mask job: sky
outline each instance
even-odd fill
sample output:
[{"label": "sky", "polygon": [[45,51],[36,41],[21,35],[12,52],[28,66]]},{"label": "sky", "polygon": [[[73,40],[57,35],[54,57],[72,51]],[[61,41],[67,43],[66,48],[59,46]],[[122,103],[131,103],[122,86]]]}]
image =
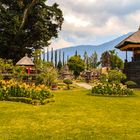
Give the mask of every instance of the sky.
[{"label": "sky", "polygon": [[140,0],[47,0],[46,4],[51,5],[55,2],[59,4],[59,6],[63,12],[64,18],[64,22],[62,26],[62,30],[59,33],[59,34],[58,38],[51,41],[52,42],[50,46],[54,48],[55,49],[73,46],[80,45],[96,45],[104,43],[112,40],[120,36],[128,33],[131,32],[137,31],[139,27],[140,23]]}]

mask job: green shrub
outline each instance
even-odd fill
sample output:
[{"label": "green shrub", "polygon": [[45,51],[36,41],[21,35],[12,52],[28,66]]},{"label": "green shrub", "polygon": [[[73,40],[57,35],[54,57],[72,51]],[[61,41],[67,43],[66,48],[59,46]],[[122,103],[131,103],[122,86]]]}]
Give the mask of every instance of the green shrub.
[{"label": "green shrub", "polygon": [[45,99],[49,98],[53,97],[53,95],[50,91],[45,85],[41,85],[35,86],[34,84],[30,85],[29,85],[25,83],[19,83],[15,81],[12,80],[8,81],[1,80],[0,83],[0,100],[12,100],[28,103],[35,104],[39,104],[35,102],[40,102],[40,104],[43,104],[44,100],[47,100]]},{"label": "green shrub", "polygon": [[106,83],[96,82],[92,88],[92,94],[97,95],[111,95],[118,96],[133,95],[133,90],[126,87],[128,86],[121,84],[110,83]]},{"label": "green shrub", "polygon": [[63,82],[67,85],[67,89],[70,89],[70,86],[68,85],[72,84],[72,80],[68,79],[64,79]]},{"label": "green shrub", "polygon": [[119,83],[124,80],[126,79],[126,75],[121,72],[122,71],[115,70],[111,70],[107,73],[109,74],[102,74],[100,77],[100,81],[104,83],[109,83],[107,82],[112,83]]},{"label": "green shrub", "polygon": [[126,81],[125,84],[126,85],[131,88],[138,86],[137,85],[137,83],[133,81]]},{"label": "green shrub", "polygon": [[32,99],[31,98],[21,97],[9,97],[5,100],[10,101],[19,102],[23,102],[29,104],[30,104],[32,103]]}]

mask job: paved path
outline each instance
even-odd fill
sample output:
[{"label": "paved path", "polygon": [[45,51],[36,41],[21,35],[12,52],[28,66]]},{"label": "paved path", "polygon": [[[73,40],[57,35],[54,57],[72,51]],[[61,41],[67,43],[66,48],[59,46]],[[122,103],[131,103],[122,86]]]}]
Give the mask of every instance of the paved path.
[{"label": "paved path", "polygon": [[92,86],[86,83],[74,83],[77,85],[84,88],[88,89],[92,89]]}]

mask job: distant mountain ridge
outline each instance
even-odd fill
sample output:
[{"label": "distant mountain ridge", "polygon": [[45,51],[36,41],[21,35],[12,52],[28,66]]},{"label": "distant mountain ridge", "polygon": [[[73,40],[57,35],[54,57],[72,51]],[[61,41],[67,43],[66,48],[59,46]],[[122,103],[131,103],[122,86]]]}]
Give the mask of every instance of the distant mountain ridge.
[{"label": "distant mountain ridge", "polygon": [[[123,52],[115,48],[115,46],[121,42],[123,40],[132,34],[132,33],[133,32],[126,34],[115,39],[111,41],[104,43],[100,45],[82,45],[67,47],[68,48],[57,49],[57,51],[60,51],[61,49],[61,53],[64,52],[65,54],[65,60],[68,55],[69,57],[74,55],[76,51],[77,51],[79,55],[81,55],[82,58],[83,56],[85,51],[87,52],[88,56],[91,56],[94,51],[96,51],[98,55],[98,58],[100,58],[101,54],[106,51],[115,49],[118,54],[119,57],[124,60],[125,58],[125,52]],[[130,60],[131,54],[130,52],[128,55],[129,60]]]}]

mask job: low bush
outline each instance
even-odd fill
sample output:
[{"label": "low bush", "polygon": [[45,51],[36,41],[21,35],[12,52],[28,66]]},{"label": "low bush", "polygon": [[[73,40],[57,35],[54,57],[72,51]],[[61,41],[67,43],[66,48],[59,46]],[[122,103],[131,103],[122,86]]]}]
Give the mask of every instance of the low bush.
[{"label": "low bush", "polygon": [[120,71],[116,70],[111,70],[107,73],[109,74],[102,74],[99,78],[102,83],[109,83],[107,82],[112,83],[116,83],[116,84],[120,83],[124,80],[126,79],[126,75]]},{"label": "low bush", "polygon": [[95,95],[106,95],[121,96],[126,96],[133,95],[133,90],[128,88],[127,87],[127,86],[120,83],[121,84],[110,83],[106,83],[96,82],[92,88],[92,94]]},{"label": "low bush", "polygon": [[41,104],[43,104],[44,100],[47,100],[45,99],[49,98],[53,97],[53,95],[50,91],[45,85],[41,85],[35,86],[34,84],[30,85],[29,85],[25,83],[20,83],[13,80],[7,81],[1,80],[0,83],[0,100],[7,100],[18,101],[28,103],[34,104],[33,102],[37,101],[38,102]]},{"label": "low bush", "polygon": [[72,80],[68,79],[64,79],[63,83],[64,82],[67,86],[67,89],[70,89],[70,86],[68,85],[72,84]]},{"label": "low bush", "polygon": [[133,81],[126,81],[125,84],[126,85],[131,88],[133,88],[137,86],[137,83]]}]

